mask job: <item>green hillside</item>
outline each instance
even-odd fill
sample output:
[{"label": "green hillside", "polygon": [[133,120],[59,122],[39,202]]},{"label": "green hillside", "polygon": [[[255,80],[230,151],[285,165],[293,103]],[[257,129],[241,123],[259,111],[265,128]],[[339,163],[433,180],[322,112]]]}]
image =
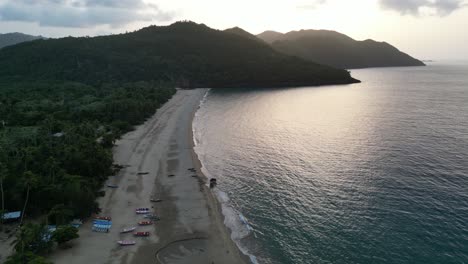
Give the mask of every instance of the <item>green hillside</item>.
[{"label": "green hillside", "polygon": [[373,40],[357,41],[343,34],[334,31],[320,30],[303,30],[299,31],[294,31],[284,34],[276,32],[268,31],[256,36],[271,44],[274,49],[281,52],[321,64],[343,69],[359,68],[378,67],[405,66],[423,66],[424,63],[400,51],[391,45],[385,42],[377,42]]},{"label": "green hillside", "polygon": [[172,82],[181,87],[251,87],[294,86],[351,83],[356,81],[346,71],[320,65],[279,53],[264,43],[235,34],[212,29],[204,25],[191,22],[180,22],[167,26],[151,26],[132,33],[89,38],[89,37],[53,39],[28,42],[0,50],[0,78],[27,80],[47,79],[77,81],[93,84],[105,82],[126,82],[160,80]]}]

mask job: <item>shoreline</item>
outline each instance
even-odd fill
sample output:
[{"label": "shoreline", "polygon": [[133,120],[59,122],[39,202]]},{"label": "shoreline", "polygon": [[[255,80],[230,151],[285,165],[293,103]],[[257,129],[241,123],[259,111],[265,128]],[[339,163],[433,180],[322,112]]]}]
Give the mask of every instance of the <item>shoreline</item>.
[{"label": "shoreline", "polygon": [[[206,184],[206,177],[201,171],[201,164],[194,150],[192,120],[207,89],[184,90],[178,89],[177,93],[148,120],[118,140],[113,150],[114,164],[127,165],[114,176],[110,177],[108,181],[119,186],[115,189],[104,188],[106,195],[97,200],[102,211],[101,215],[112,216],[113,224],[109,233],[96,233],[91,231],[92,218],[87,220],[79,230],[80,237],[70,243],[72,248],[53,252],[49,258],[56,264],[101,263],[126,263],[130,264],[149,263],[173,263],[177,264],[190,263],[224,263],[229,264],[250,263],[231,238],[229,230],[225,225],[220,203]],[[145,238],[132,237],[132,234],[121,234],[120,230],[125,227],[138,226],[137,222],[143,220],[142,216],[135,215],[134,208],[147,207],[162,219],[151,226],[138,227],[138,231],[149,231],[152,236]],[[116,240],[135,240],[137,245],[129,247],[121,247],[117,245]],[[187,169],[196,168],[196,177]],[[152,197],[163,201],[155,203],[150,202]],[[139,175],[140,171],[148,174]]]},{"label": "shoreline", "polygon": [[[231,231],[225,223],[225,216],[222,212],[222,206],[220,202],[216,196],[206,184],[209,180],[207,176],[203,173],[202,168],[203,166],[198,155],[195,150],[195,140],[193,128],[193,124],[195,117],[196,113],[200,106],[199,106],[192,112],[192,117],[190,123],[189,141],[191,144],[191,150],[193,163],[194,167],[199,175],[205,180],[204,185],[204,192],[209,204],[213,211],[213,216],[218,227],[221,232],[222,237],[225,242],[235,253],[242,262],[244,264],[250,264],[251,262],[248,256],[243,253],[235,242],[231,237]],[[204,94],[208,93],[208,91]]]}]

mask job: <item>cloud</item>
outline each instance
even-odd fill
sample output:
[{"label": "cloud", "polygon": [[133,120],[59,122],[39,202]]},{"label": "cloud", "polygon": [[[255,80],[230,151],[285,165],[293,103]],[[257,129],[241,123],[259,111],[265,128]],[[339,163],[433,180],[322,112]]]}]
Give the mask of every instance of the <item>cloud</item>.
[{"label": "cloud", "polygon": [[297,6],[298,9],[309,10],[317,9],[319,6],[324,4],[329,0],[313,0],[311,1],[306,2],[308,3],[301,4]]},{"label": "cloud", "polygon": [[174,14],[170,12],[165,12],[159,9],[157,5],[144,3],[143,0],[8,0],[0,3],[0,21],[10,21],[37,22],[40,26],[63,27],[70,27],[81,28],[102,25],[108,25],[115,27],[139,21],[169,21],[173,19]]},{"label": "cloud", "polygon": [[381,5],[384,9],[388,9],[397,11],[404,15],[408,14],[418,16],[416,15],[427,14],[434,15],[445,16],[450,14],[456,10],[465,7],[467,4],[462,0],[379,0]]}]

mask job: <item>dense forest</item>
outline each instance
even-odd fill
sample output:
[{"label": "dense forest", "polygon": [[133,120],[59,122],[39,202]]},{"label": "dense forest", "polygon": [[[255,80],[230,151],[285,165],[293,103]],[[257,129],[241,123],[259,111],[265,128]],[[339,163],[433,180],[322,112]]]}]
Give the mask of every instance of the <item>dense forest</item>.
[{"label": "dense forest", "polygon": [[324,66],[277,52],[265,43],[235,34],[212,29],[204,25],[191,22],[178,22],[169,26],[151,26],[132,33],[89,38],[88,37],[39,40],[23,43],[0,50],[0,78],[9,78],[15,80],[26,80],[48,79],[84,82],[90,84],[98,84],[104,82],[127,82],[161,80],[173,82],[180,87],[192,88],[199,87],[270,87],[352,83],[357,81],[346,71]]},{"label": "dense forest", "polygon": [[257,36],[259,38],[270,44],[277,51],[318,63],[342,69],[377,67],[406,66],[423,66],[424,63],[400,51],[391,45],[385,42],[379,42],[372,40],[357,41],[343,34],[334,31],[322,30],[302,30],[298,31],[292,31],[285,34],[272,31],[267,31]]},{"label": "dense forest", "polygon": [[[52,246],[42,240],[44,223],[63,225],[76,218],[85,218],[99,210],[96,200],[107,177],[113,174],[114,169],[111,148],[120,135],[130,130],[133,126],[141,123],[174,94],[175,90],[171,84],[157,82],[111,83],[93,86],[74,82],[40,81],[35,83],[27,82],[14,83],[8,82],[0,82],[0,185],[2,193],[2,211],[23,210],[25,218],[40,217],[42,225],[30,224],[24,225],[18,234],[16,254],[11,257],[9,263],[27,263],[38,258],[36,254],[46,254]],[[21,262],[15,262],[15,258],[25,260]]]}]

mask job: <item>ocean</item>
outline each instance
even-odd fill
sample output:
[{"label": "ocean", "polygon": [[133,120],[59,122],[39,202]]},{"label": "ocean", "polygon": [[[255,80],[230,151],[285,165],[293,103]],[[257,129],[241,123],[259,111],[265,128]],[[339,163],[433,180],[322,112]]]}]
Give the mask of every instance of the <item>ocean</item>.
[{"label": "ocean", "polygon": [[345,264],[360,263],[468,263],[468,63],[434,63],[426,67],[384,68],[352,70],[352,75],[363,83],[350,85],[272,89],[222,89],[209,91],[196,114],[193,125],[196,148],[205,174],[218,180],[217,194],[222,203],[227,225],[233,231],[232,236],[244,252],[249,254],[253,262],[278,264],[327,263]]}]

